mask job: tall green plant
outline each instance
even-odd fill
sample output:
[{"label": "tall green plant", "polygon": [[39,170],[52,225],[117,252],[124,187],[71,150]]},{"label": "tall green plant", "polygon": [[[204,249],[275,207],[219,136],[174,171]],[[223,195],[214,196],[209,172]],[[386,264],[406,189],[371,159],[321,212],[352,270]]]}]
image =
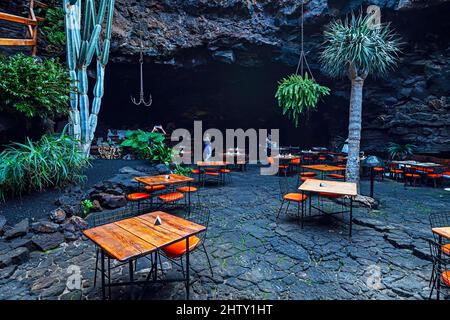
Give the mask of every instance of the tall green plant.
[{"label": "tall green plant", "polygon": [[[90,146],[93,141],[104,91],[104,84],[105,68],[109,58],[110,44],[115,0],[85,0],[82,9],[82,0],[63,0],[63,6],[65,13],[65,20],[67,44],[67,61],[72,82],[77,85],[78,92],[71,95],[71,104],[69,121],[71,133],[75,139],[80,142],[80,149],[87,155],[90,151]],[[93,91],[94,97],[91,107],[88,95],[88,69],[95,55],[96,59],[96,83]]]},{"label": "tall green plant", "polygon": [[287,114],[293,120],[296,127],[297,127],[300,114],[307,110],[315,109],[320,98],[330,94],[330,89],[317,83],[305,73],[304,78],[300,75],[292,75],[280,81],[278,89],[275,96],[278,100],[278,105],[283,111],[283,115]]},{"label": "tall green plant", "polygon": [[31,57],[20,54],[8,57],[0,56],[0,110],[12,113],[22,114],[28,118],[38,117],[43,119],[56,117],[67,113],[67,108],[69,100],[70,86],[70,80],[68,70],[55,60],[51,59],[40,62]]},{"label": "tall green plant", "polygon": [[27,139],[26,143],[14,143],[8,146],[4,151],[0,153],[0,200],[4,200],[5,195],[19,195],[25,192],[38,191],[51,187],[62,187],[70,183],[78,183],[83,181],[85,177],[82,173],[83,169],[90,164],[84,154],[79,152],[77,145],[64,131],[61,135],[44,135],[37,143]]},{"label": "tall green plant", "polygon": [[383,76],[397,65],[400,49],[400,41],[397,35],[391,31],[389,24],[372,25],[373,15],[361,16],[357,17],[353,14],[350,19],[334,21],[326,28],[324,48],[320,58],[324,69],[330,76],[335,77],[348,76],[351,82],[351,88],[349,126],[349,134],[348,138],[349,150],[347,164],[346,179],[350,182],[359,182],[360,162],[360,148],[362,113],[362,95],[364,82],[369,75],[378,76]]},{"label": "tall green plant", "polygon": [[43,23],[42,21],[43,26],[39,29],[50,46],[59,51],[66,45],[66,36],[64,26],[64,19],[65,13],[62,8],[53,8],[51,7],[45,10],[45,19]]}]

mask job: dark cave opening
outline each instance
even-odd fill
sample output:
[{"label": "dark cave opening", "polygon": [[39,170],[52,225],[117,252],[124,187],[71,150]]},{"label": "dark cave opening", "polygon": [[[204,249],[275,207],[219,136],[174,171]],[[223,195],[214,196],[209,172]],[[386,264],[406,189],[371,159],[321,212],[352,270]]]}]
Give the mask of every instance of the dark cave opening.
[{"label": "dark cave opening", "polygon": [[[145,94],[152,93],[154,101],[152,107],[136,106],[131,103],[130,95],[138,95],[139,83],[138,57],[125,57],[122,63],[115,62],[108,65],[106,77],[104,103],[100,114],[99,135],[104,135],[108,128],[122,129],[151,128],[156,124],[160,124],[169,129],[180,128],[192,129],[194,120],[203,120],[203,129],[212,128],[224,129],[273,128],[280,128],[281,143],[285,145],[298,145],[304,148],[316,146],[331,146],[337,137],[346,139],[347,134],[350,87],[347,79],[332,80],[321,74],[317,60],[319,47],[314,44],[320,42],[326,23],[314,24],[307,27],[307,41],[312,40],[313,47],[309,54],[313,72],[319,83],[328,86],[332,89],[332,95],[320,102],[316,111],[304,116],[297,129],[287,117],[283,116],[274,97],[278,80],[295,72],[295,57],[290,46],[285,48],[286,52],[279,48],[257,47],[246,45],[246,56],[237,57],[237,63],[230,64],[213,61],[207,47],[188,50],[183,56],[175,57],[175,65],[154,63],[149,57],[145,65]],[[382,13],[382,20],[391,22],[394,29],[400,34],[404,41],[404,55],[397,69],[390,73],[386,79],[368,79],[364,91],[365,97],[363,109],[365,120],[373,121],[379,111],[384,113],[371,104],[371,99],[381,92],[387,96],[395,96],[402,88],[401,80],[421,75],[424,71],[409,62],[428,57],[437,51],[447,49],[450,37],[446,32],[450,23],[444,17],[450,9],[450,4],[444,4],[438,7],[429,8],[418,11],[396,11],[385,8]],[[363,123],[362,141],[366,150],[380,150],[380,144],[385,145],[390,141],[402,142],[401,137],[381,137],[383,142],[377,142],[372,129],[365,130]],[[252,53],[257,54],[257,58],[252,60]],[[367,134],[373,134],[370,138],[366,139]]]},{"label": "dark cave opening", "polygon": [[[139,96],[139,76],[138,61],[134,64],[112,64],[108,66],[105,87],[106,93],[100,116],[99,133],[105,133],[108,128],[121,129],[150,129],[158,123],[169,130],[182,127],[192,131],[194,120],[203,121],[203,129],[216,128],[221,130],[230,129],[280,129],[280,138],[282,144],[306,147],[329,145],[336,119],[329,114],[337,111],[330,107],[329,97],[320,102],[317,112],[312,112],[304,117],[297,128],[287,117],[283,116],[274,96],[278,80],[294,72],[293,68],[281,64],[269,63],[262,67],[247,67],[217,63],[210,64],[191,69],[182,69],[160,64],[147,64],[145,68],[145,88],[146,100],[151,92],[153,96],[153,105],[149,107],[133,105],[129,95]],[[347,109],[341,110],[341,117],[347,118]]]}]

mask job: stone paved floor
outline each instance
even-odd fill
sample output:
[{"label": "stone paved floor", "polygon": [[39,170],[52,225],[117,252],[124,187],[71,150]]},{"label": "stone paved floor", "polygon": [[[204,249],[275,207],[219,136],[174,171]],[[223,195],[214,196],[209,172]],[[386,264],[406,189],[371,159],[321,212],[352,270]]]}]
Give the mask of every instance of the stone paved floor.
[{"label": "stone paved floor", "polygon": [[[376,195],[381,201],[381,209],[371,211],[364,208],[355,208],[353,237],[350,241],[347,235],[348,216],[343,217],[317,219],[307,223],[303,230],[293,218],[282,216],[277,222],[275,218],[279,203],[278,177],[260,176],[256,167],[244,173],[234,173],[232,183],[220,188],[211,186],[203,189],[202,195],[209,197],[212,203],[212,213],[207,243],[214,269],[214,278],[209,272],[203,252],[192,253],[192,298],[197,299],[424,299],[429,295],[428,282],[431,263],[427,260],[428,250],[425,240],[431,236],[428,224],[428,215],[432,212],[446,210],[450,202],[450,197],[443,189],[421,188],[404,188],[402,184],[387,180],[376,184]],[[93,287],[94,247],[90,242],[81,240],[45,253],[33,252],[29,261],[21,266],[4,269],[0,276],[0,299],[100,299],[100,290]],[[182,284],[151,285],[145,293],[145,299],[184,299],[184,288]],[[80,266],[82,274],[82,290],[71,290],[67,289],[68,269],[72,265]],[[129,299],[128,288],[115,288],[112,296],[116,299]],[[174,266],[164,262],[165,276],[170,277],[179,272]],[[127,268],[118,267],[113,274],[115,279],[128,277]],[[145,260],[138,263],[138,276],[145,277]],[[378,270],[381,274],[381,282],[376,281]],[[368,186],[363,182],[363,193]]]}]

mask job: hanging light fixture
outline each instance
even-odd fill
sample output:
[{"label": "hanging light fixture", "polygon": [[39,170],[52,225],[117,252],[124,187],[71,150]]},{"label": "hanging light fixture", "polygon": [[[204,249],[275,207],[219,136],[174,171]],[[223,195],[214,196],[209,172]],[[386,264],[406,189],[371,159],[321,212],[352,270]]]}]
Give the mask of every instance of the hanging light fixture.
[{"label": "hanging light fixture", "polygon": [[131,100],[133,104],[137,105],[141,105],[141,104],[147,107],[151,106],[153,101],[152,99],[152,95],[150,93],[149,100],[145,102],[144,93],[144,76],[143,72],[144,56],[144,44],[142,36],[143,34],[143,24],[141,21],[140,40],[140,57],[139,61],[140,65],[140,90],[139,99],[137,99],[132,96],[131,95]]}]

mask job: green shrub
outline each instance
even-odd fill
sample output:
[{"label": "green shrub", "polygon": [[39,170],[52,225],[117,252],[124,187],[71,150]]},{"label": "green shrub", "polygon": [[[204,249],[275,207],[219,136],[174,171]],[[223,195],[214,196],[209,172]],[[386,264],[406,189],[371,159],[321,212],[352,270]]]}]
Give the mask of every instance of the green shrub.
[{"label": "green shrub", "polygon": [[56,49],[60,50],[66,45],[65,23],[64,19],[65,13],[63,9],[58,7],[59,8],[48,8],[45,13],[45,21],[40,29],[42,33],[48,44]]},{"label": "green shrub", "polygon": [[183,166],[179,164],[175,164],[173,171],[173,173],[185,176],[191,176],[191,169],[188,167],[183,167]]},{"label": "green shrub", "polygon": [[83,210],[83,214],[85,218],[91,211],[94,206],[93,202],[89,199],[86,199],[81,202],[81,203]]},{"label": "green shrub", "polygon": [[66,68],[56,61],[52,59],[39,62],[33,58],[21,54],[8,57],[0,56],[0,110],[12,113],[19,113],[24,115],[28,118],[38,117],[44,119],[51,118],[68,113],[68,108],[69,95],[71,88],[71,84],[68,72]]},{"label": "green shrub", "polygon": [[20,195],[26,192],[39,191],[51,187],[62,187],[72,183],[79,183],[84,181],[86,177],[82,173],[83,169],[89,165],[88,159],[77,149],[77,144],[64,132],[59,135],[44,135],[38,142],[34,142],[28,139],[25,144],[14,143],[7,147],[4,151],[0,153],[0,200],[4,200],[6,195]]},{"label": "green shrub", "polygon": [[283,109],[283,115],[287,114],[294,122],[297,127],[300,114],[306,110],[315,109],[320,98],[330,94],[330,89],[324,86],[318,84],[306,73],[304,77],[297,75],[292,75],[280,81],[279,84],[278,89],[275,96],[278,100],[279,107]]},{"label": "green shrub", "polygon": [[164,135],[160,133],[154,132],[148,132],[141,130],[134,131],[128,131],[126,134],[126,138],[120,146],[130,148],[133,153],[138,157],[142,159],[152,159],[152,149],[156,148],[157,146],[164,145]]}]

